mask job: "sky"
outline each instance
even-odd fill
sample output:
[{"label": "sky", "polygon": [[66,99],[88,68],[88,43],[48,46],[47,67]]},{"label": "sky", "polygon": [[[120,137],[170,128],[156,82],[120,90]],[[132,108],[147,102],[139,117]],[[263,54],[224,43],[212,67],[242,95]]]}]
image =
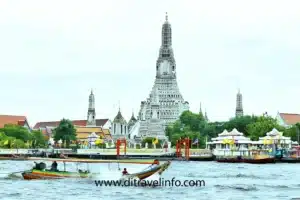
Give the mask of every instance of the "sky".
[{"label": "sky", "polygon": [[137,115],[141,102],[147,98],[154,83],[156,62],[161,44],[161,30],[166,11],[172,27],[172,44],[177,67],[177,79],[180,91],[185,100],[189,102],[191,112],[198,112],[201,101],[203,111],[206,110],[210,121],[220,121],[227,120],[235,115],[236,95],[239,88],[243,96],[244,114],[260,114],[267,112],[274,117],[277,112],[300,113],[299,97],[300,93],[300,11],[300,1],[254,0],[245,1],[235,0],[204,1],[198,0],[153,0],[149,1],[133,0],[97,0],[93,1],[61,0],[42,1],[38,0],[0,0],[0,67],[1,73],[0,84],[1,94],[0,114],[25,115],[32,126],[39,121],[52,121],[64,118],[73,119],[87,119],[88,99],[91,89],[95,92],[96,117],[113,119],[117,113],[119,104],[123,115],[128,121],[133,111]]}]

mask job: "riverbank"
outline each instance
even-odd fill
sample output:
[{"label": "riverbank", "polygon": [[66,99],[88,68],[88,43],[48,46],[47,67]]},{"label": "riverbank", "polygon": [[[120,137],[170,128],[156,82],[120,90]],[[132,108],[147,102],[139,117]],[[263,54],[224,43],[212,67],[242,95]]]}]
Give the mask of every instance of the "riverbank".
[{"label": "riverbank", "polygon": [[[79,149],[75,150],[69,149],[0,149],[0,159],[3,160],[7,159],[10,160],[23,160],[27,157],[40,157],[59,158],[63,155],[69,158],[90,159],[101,159],[105,160],[126,159],[147,159],[170,160],[183,160],[186,158],[177,158],[175,149],[130,149],[130,148],[125,151],[121,151],[119,156],[117,156],[116,149]],[[190,155],[189,160],[194,161],[213,161],[215,157],[208,150],[202,149],[190,149]]]}]

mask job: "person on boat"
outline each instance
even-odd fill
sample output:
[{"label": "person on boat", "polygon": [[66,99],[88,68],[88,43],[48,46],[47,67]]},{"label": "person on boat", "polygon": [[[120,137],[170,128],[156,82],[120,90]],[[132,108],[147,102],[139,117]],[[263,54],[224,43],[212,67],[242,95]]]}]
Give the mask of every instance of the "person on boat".
[{"label": "person on boat", "polygon": [[33,163],[35,163],[35,167],[33,169],[39,170],[40,168],[40,164],[36,162]]},{"label": "person on boat", "polygon": [[51,171],[58,171],[57,167],[58,165],[56,161],[54,161],[51,166]]},{"label": "person on boat", "polygon": [[35,162],[35,167],[32,169],[39,170],[44,170],[46,168],[46,164],[42,162],[38,163]]},{"label": "person on boat", "polygon": [[159,160],[157,159],[155,159],[152,165],[159,165]]},{"label": "person on boat", "polygon": [[128,173],[126,168],[125,167],[122,173],[124,175],[128,175],[130,173]]}]

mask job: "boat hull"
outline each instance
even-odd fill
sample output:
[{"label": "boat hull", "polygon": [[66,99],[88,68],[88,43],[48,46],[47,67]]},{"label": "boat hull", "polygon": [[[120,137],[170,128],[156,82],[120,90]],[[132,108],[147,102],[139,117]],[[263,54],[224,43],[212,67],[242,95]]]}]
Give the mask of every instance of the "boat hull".
[{"label": "boat hull", "polygon": [[243,161],[243,159],[231,158],[220,158],[216,159],[217,162],[226,163],[242,163]]},{"label": "boat hull", "polygon": [[189,161],[214,161],[215,160],[215,156],[190,156],[189,159]]},{"label": "boat hull", "polygon": [[274,158],[261,158],[257,159],[253,158],[255,159],[243,159],[244,163],[255,164],[262,164],[275,163],[276,161],[276,159]]},{"label": "boat hull", "polygon": [[287,163],[300,163],[300,158],[284,158],[286,157],[282,158],[281,157],[280,162]]},{"label": "boat hull", "polygon": [[148,170],[147,170],[137,173],[125,175],[123,175],[123,179],[136,177],[141,180],[145,179],[151,176],[156,173],[162,174],[170,165],[171,162],[169,161],[165,163],[160,165],[156,166],[153,167]]},{"label": "boat hull", "polygon": [[216,160],[217,162],[226,163],[244,163],[257,164],[261,164],[274,163],[276,162],[276,158],[273,157],[269,158],[271,157],[261,158],[241,158],[243,157],[237,158],[232,158],[220,157],[222,158],[217,158]]},{"label": "boat hull", "polygon": [[31,171],[27,171],[22,173],[23,178],[26,180],[43,179],[55,179],[72,178],[87,178],[89,177],[89,173],[85,173],[69,172],[64,172],[46,171],[37,170],[33,170]]}]

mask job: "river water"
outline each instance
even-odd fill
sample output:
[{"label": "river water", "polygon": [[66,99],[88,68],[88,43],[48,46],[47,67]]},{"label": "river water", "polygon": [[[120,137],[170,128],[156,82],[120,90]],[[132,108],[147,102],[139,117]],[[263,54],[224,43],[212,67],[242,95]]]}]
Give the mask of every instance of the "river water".
[{"label": "river water", "polygon": [[[126,167],[129,173],[137,172],[147,167],[147,165],[114,164],[82,164],[78,167],[84,169],[88,167],[91,172],[95,174],[89,179],[73,180],[69,179],[57,180],[45,180],[27,181],[22,179],[20,174],[10,175],[10,173],[29,169],[33,166],[33,162],[25,161],[0,161],[0,199],[11,200],[15,199],[20,200],[46,199],[49,200],[87,199],[91,200],[96,199],[122,200],[128,199],[132,200],[139,199],[152,199],[175,200],[184,199],[207,200],[212,199],[225,200],[242,200],[263,199],[268,200],[300,198],[300,164],[268,164],[260,165],[239,163],[235,164],[211,162],[173,162],[168,170],[164,172],[161,178],[165,180],[170,180],[174,177],[177,180],[204,180],[206,185],[190,187],[134,187],[100,187],[95,185],[95,180],[114,180],[119,179],[121,172],[117,169]],[[78,169],[75,163],[70,163],[66,165],[69,171]],[[158,180],[159,176],[153,176],[150,180]],[[59,163],[59,168],[63,170],[63,165]]]}]

